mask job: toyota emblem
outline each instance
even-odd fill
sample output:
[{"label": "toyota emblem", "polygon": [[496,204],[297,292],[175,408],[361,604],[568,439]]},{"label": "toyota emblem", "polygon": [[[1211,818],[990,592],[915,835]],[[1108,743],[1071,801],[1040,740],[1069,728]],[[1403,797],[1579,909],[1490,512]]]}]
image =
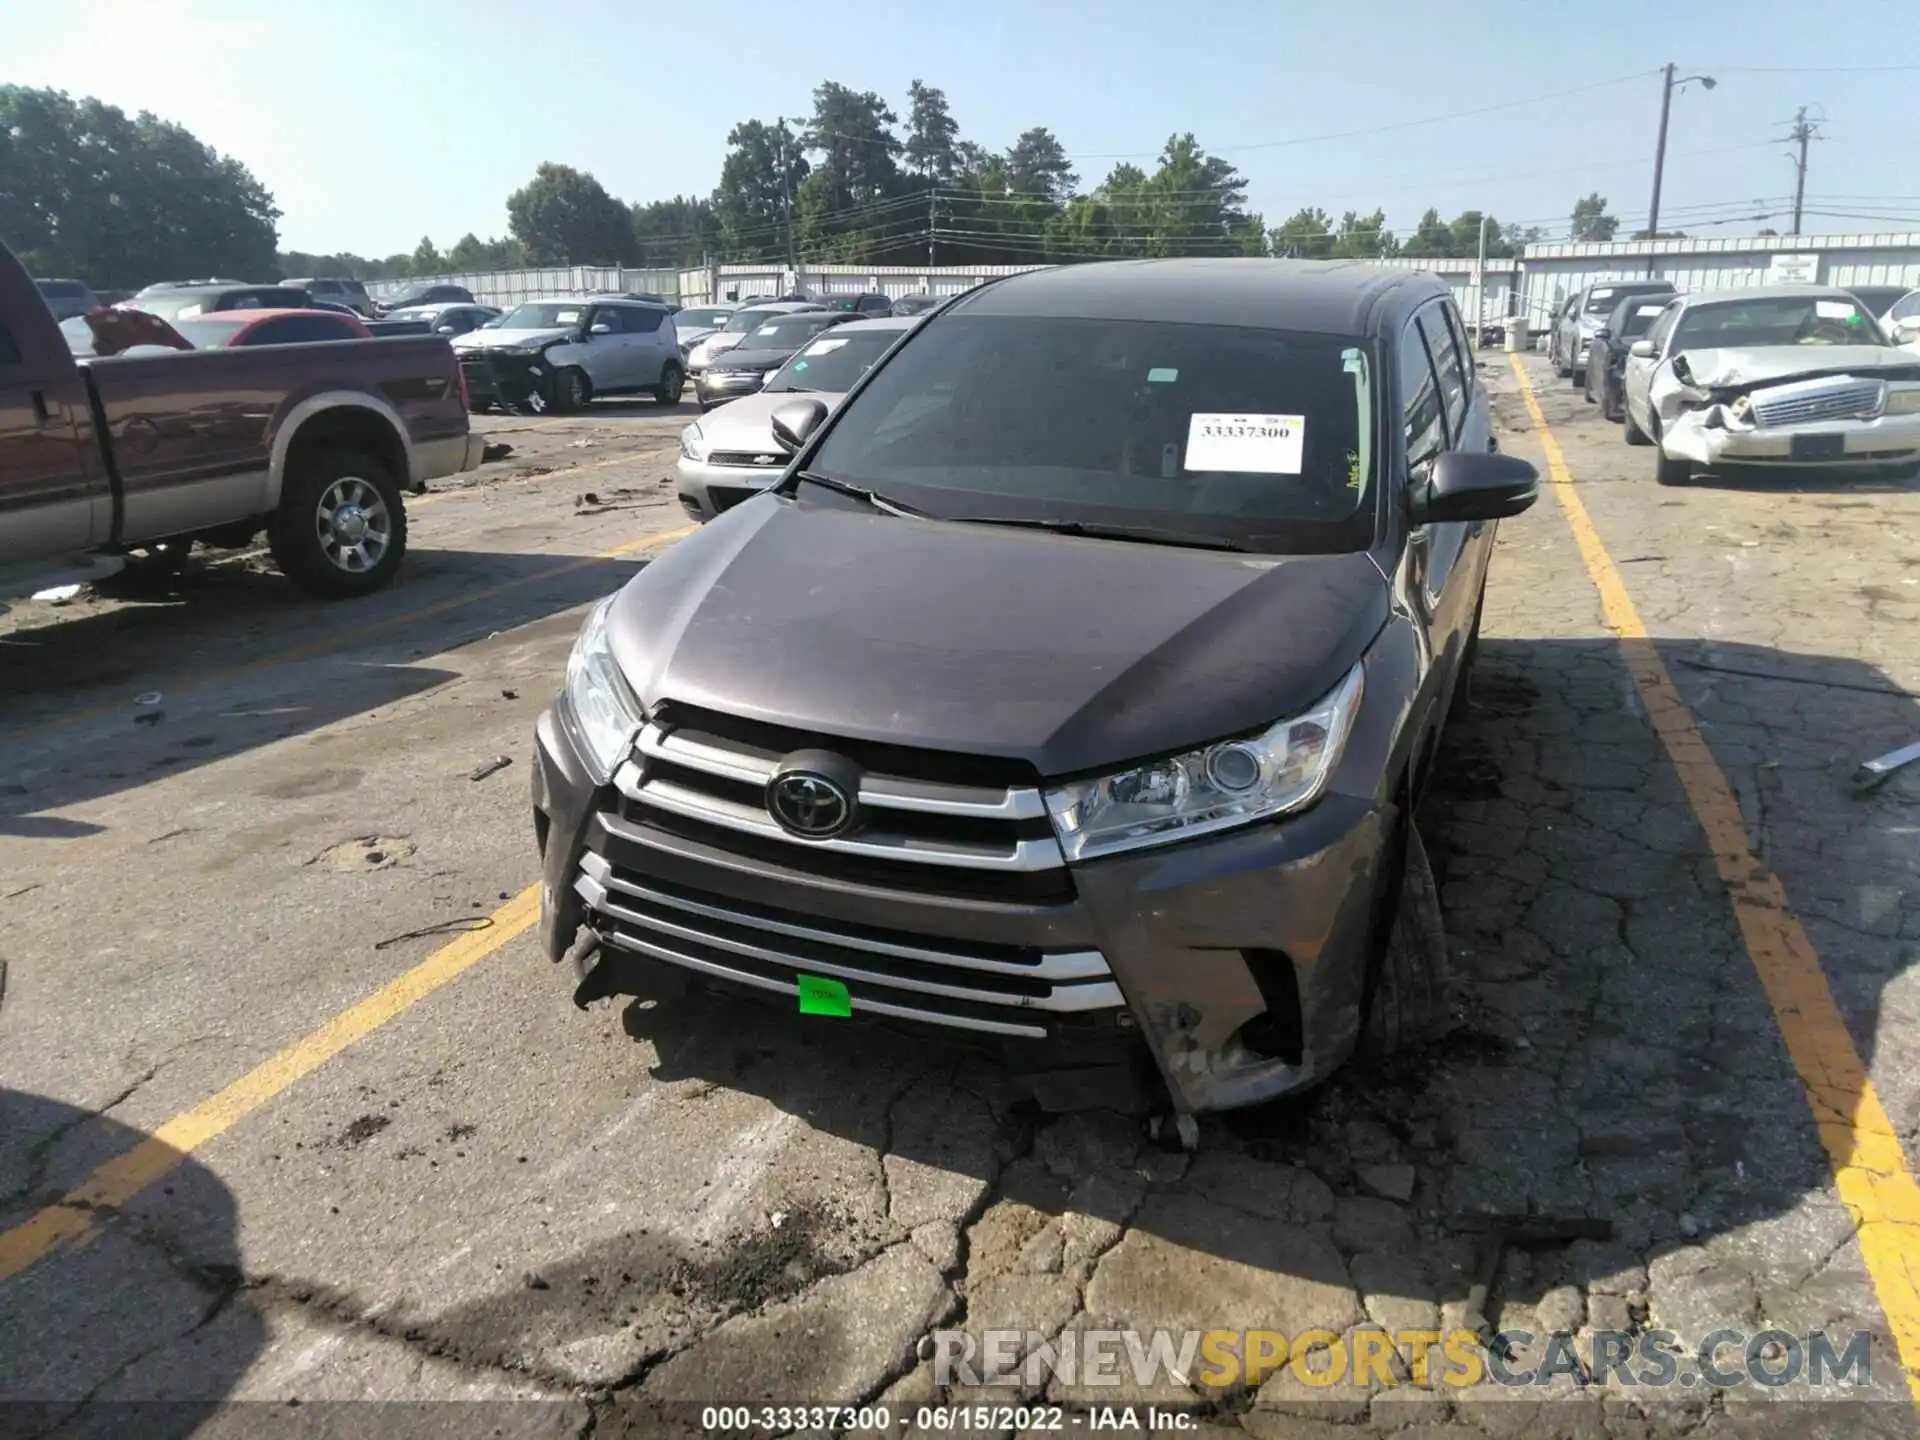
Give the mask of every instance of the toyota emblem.
[{"label": "toyota emblem", "polygon": [[812,772],[795,770],[778,774],[768,786],[766,803],[770,814],[787,832],[809,839],[829,839],[848,830],[854,817],[853,800],[848,791],[833,780]]}]

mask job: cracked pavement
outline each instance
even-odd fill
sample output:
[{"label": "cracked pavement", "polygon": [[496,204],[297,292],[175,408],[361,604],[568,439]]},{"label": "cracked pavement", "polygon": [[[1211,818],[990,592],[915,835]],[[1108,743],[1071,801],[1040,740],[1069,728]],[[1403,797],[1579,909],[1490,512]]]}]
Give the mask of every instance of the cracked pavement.
[{"label": "cracked pavement", "polygon": [[[1454,726],[1424,814],[1456,968],[1457,1029],[1430,1052],[1343,1074],[1316,1096],[1207,1120],[1191,1157],[1149,1144],[1136,1116],[1039,1113],[990,1056],[704,997],[578,1010],[526,935],[348,1048],[106,1215],[95,1234],[0,1283],[0,1389],[12,1434],[253,1434],[263,1419],[386,1433],[609,1435],[691,1427],[689,1402],[887,1404],[898,1421],[931,1402],[1191,1403],[1210,1430],[1268,1437],[1912,1433],[1906,1379],[1807,1105],[1703,836],[1610,636],[1566,519],[1550,495],[1500,533],[1473,706]],[[679,420],[635,410],[593,425],[596,471],[504,476],[420,513],[421,573],[351,613],[288,599],[272,577],[220,578],[185,603],[92,606],[63,626],[5,621],[1,871],[0,1232],[447,942],[394,935],[487,913],[534,876],[523,755],[586,601],[618,585],[636,562],[587,558],[682,523],[662,486]],[[1898,1133],[1920,1128],[1919,1001],[1907,972],[1920,938],[1920,766],[1863,799],[1847,793],[1853,765],[1920,736],[1920,489],[1739,480],[1656,487],[1648,460],[1532,356],[1528,370],[1587,507],[1742,810],[1753,852],[1786,889]],[[1220,1394],[1164,1376],[1147,1389],[1047,1381],[974,1389],[937,1385],[929,1334],[1014,1329],[1053,1344],[1100,1329],[1395,1330],[1485,1325],[1507,1331],[1871,1330],[1874,1381],[1866,1390],[1642,1388],[1561,1375],[1542,1387],[1307,1386],[1288,1373]],[[1473,1291],[1489,1256],[1469,1220],[1488,1212],[1606,1220],[1611,1238],[1505,1248],[1483,1300]],[[1487,355],[1505,448],[1543,462],[1503,356]],[[167,694],[165,722],[135,730],[130,695]],[[278,658],[339,625],[325,654]],[[517,764],[477,782],[472,768],[497,753]],[[581,506],[589,485],[631,506]]]}]

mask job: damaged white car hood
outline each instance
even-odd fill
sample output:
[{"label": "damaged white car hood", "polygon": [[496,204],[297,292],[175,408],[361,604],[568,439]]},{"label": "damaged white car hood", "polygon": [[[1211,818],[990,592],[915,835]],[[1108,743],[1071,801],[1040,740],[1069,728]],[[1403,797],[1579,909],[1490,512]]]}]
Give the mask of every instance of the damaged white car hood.
[{"label": "damaged white car hood", "polygon": [[1914,353],[1889,346],[1792,346],[1687,350],[1678,355],[1666,369],[1673,372],[1678,383],[1688,380],[1697,388],[1716,389],[1818,375],[1869,372],[1885,369],[1913,368],[1917,363]]}]

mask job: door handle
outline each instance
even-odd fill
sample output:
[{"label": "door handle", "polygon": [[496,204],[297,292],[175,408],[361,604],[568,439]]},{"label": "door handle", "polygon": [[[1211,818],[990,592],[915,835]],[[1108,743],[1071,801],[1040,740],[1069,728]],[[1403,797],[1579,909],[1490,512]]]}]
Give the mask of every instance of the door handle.
[{"label": "door handle", "polygon": [[50,422],[51,416],[43,392],[37,390],[30,393],[32,406],[37,424],[44,425]]}]

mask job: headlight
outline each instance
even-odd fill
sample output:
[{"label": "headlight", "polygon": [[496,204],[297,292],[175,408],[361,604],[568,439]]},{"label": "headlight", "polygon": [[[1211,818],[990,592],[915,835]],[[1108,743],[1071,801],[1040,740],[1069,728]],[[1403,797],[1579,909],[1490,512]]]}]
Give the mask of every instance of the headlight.
[{"label": "headlight", "polygon": [[1100,778],[1069,783],[1048,791],[1047,804],[1054,828],[1069,862],[1181,840],[1301,809],[1319,796],[1343,749],[1363,690],[1363,667],[1357,663],[1339,684],[1306,712],[1278,723],[1260,735],[1225,742]]},{"label": "headlight", "polygon": [[688,458],[697,461],[705,458],[706,448],[703,434],[697,422],[687,426],[681,433],[680,442],[681,453]]},{"label": "headlight", "polygon": [[1890,415],[1920,413],[1920,387],[1900,389],[1888,389],[1883,413]]},{"label": "headlight", "polygon": [[609,597],[595,606],[586,619],[567,661],[565,694],[596,783],[605,783],[628,753],[644,718],[620,673],[608,646],[607,617],[615,597]]}]

